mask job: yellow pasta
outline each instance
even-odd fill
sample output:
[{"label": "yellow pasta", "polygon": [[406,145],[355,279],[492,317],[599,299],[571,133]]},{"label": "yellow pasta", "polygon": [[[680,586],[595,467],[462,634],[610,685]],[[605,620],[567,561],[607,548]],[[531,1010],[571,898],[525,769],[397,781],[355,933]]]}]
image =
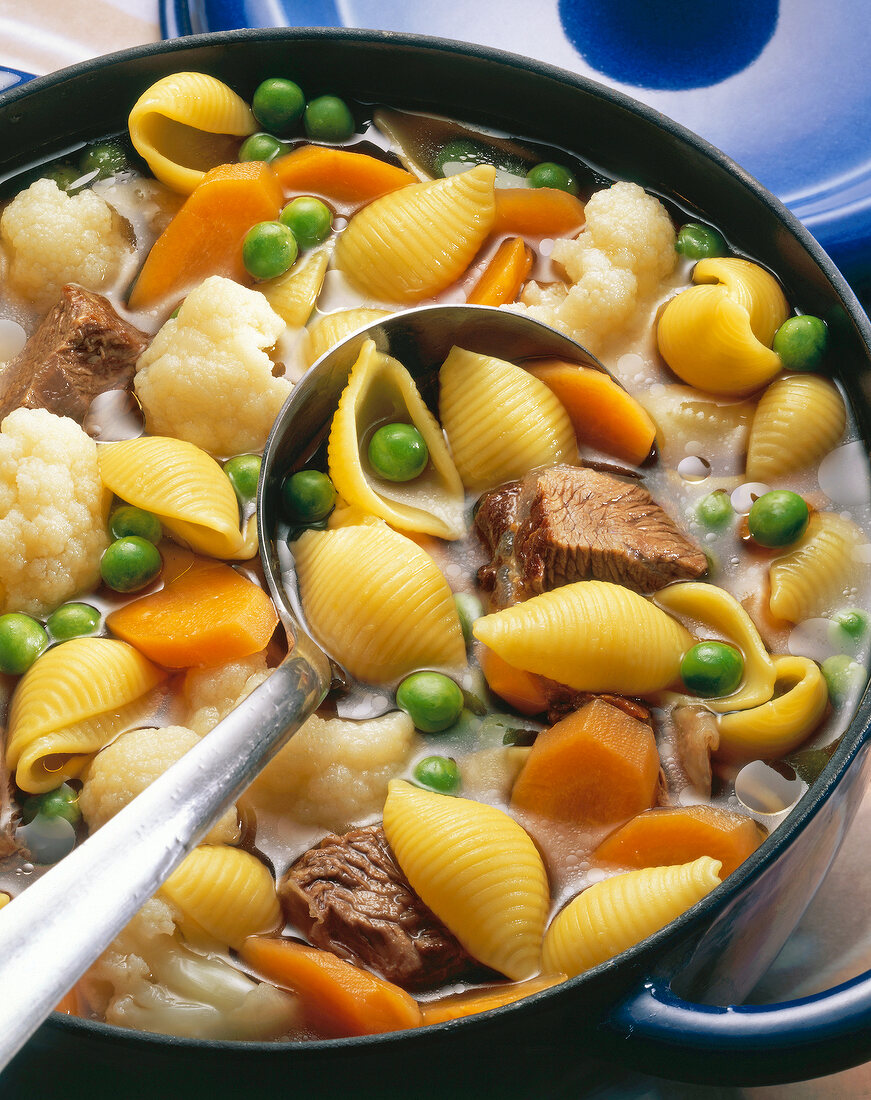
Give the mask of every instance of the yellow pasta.
[{"label": "yellow pasta", "polygon": [[[328,449],[330,475],[339,493],[346,502],[380,517],[403,530],[429,534],[451,540],[465,535],[463,484],[450,456],[439,426],[422,399],[411,376],[397,360],[376,350],[374,341],[365,342],[351,373],[332,421]],[[429,461],[420,476],[406,482],[393,482],[379,476],[368,462],[367,447],[373,431],[384,423],[411,423],[421,432],[429,452]]]},{"label": "yellow pasta", "polygon": [[203,935],[231,947],[238,947],[246,937],[275,930],[281,923],[281,911],[272,877],[263,863],[247,852],[223,845],[202,845],[190,853],[164,884],[160,891],[182,912],[181,929],[189,938],[202,939]]},{"label": "yellow pasta", "polygon": [[48,650],[36,661],[18,683],[10,708],[6,757],[9,767],[16,770],[16,781],[23,790],[36,793],[51,790],[67,779],[78,775],[91,757],[131,724],[137,712],[136,703],[167,676],[126,642],[101,638],[76,638]]},{"label": "yellow pasta", "polygon": [[796,623],[802,620],[828,613],[850,599],[852,590],[867,573],[868,560],[861,552],[867,545],[867,537],[854,523],[834,513],[814,513],[811,517],[805,534],[789,552],[775,559],[769,567],[770,609],[774,616]]},{"label": "yellow pasta", "polygon": [[549,388],[527,371],[504,360],[454,347],[440,370],[439,416],[450,445],[454,461],[464,484],[469,491],[478,492],[521,476],[531,468],[559,463],[576,464],[578,456],[576,437],[571,421],[563,405]]},{"label": "yellow pasta", "polygon": [[359,329],[383,317],[388,316],[388,311],[377,309],[358,308],[339,311],[327,314],[314,323],[308,331],[307,363],[310,367],[323,355],[347,336]]},{"label": "yellow pasta", "polygon": [[475,637],[516,668],[546,676],[581,691],[610,692],[638,695],[660,690],[677,681],[681,657],[694,643],[693,637],[674,619],[639,594],[610,582],[584,581],[566,585],[475,621],[472,629]]},{"label": "yellow pasta", "polygon": [[774,659],[777,683],[786,687],[784,693],[757,707],[744,711],[720,715],[719,722],[720,740],[717,755],[734,760],[777,757],[797,747],[817,728],[826,710],[828,699],[826,682],[819,667],[807,657],[781,656]]},{"label": "yellow pasta", "polygon": [[240,529],[238,501],[229,480],[217,462],[194,444],[169,437],[149,436],[102,446],[98,452],[101,474],[105,486],[126,502],[154,513],[177,539],[199,553],[226,559],[245,560],[257,554],[256,518],[252,517],[243,533]]},{"label": "yellow pasta", "polygon": [[330,258],[330,251],[326,248],[321,248],[293,266],[288,272],[274,279],[259,284],[257,288],[265,296],[271,307],[290,327],[302,328],[308,320],[314,308],[322,287]]},{"label": "yellow pasta", "polygon": [[793,374],[775,380],[766,390],[760,399],[750,432],[746,466],[747,481],[769,482],[815,464],[836,445],[843,433],[846,423],[846,410],[843,398],[834,383],[822,376],[811,374]]},{"label": "yellow pasta", "polygon": [[418,668],[465,666],[465,646],[452,592],[432,558],[414,542],[380,522],[376,524],[340,527],[324,531],[307,531],[292,545],[303,609],[309,625],[327,652],[360,681],[376,683],[395,680]]},{"label": "yellow pasta", "polygon": [[10,902],[11,898],[9,894],[4,892],[0,892],[0,909]]},{"label": "yellow pasta", "polygon": [[789,314],[788,304],[776,280],[762,268],[745,260],[731,257],[701,260],[692,272],[695,286],[679,294],[668,303],[659,321],[657,333],[659,349],[669,367],[685,382],[711,393],[732,396],[742,396],[753,392],[771,380],[781,370],[781,361],[771,347],[774,334]]},{"label": "yellow pasta", "polygon": [[384,831],[401,869],[418,895],[451,931],[474,959],[516,981],[531,977],[539,971],[542,938],[550,902],[547,875],[539,852],[526,832],[504,812],[486,804],[423,790],[399,780],[392,780],[384,810]]},{"label": "yellow pasta", "polygon": [[129,115],[128,124],[131,141],[139,154],[144,158],[155,177],[172,189],[183,194],[190,194],[210,168],[237,160],[238,139],[254,133],[258,126],[249,106],[225,84],[210,75],[193,72],[181,72],[164,77],[148,88],[137,101]]},{"label": "yellow pasta", "polygon": [[490,230],[495,217],[494,168],[488,165],[478,165],[470,170],[450,177],[407,186],[373,201],[356,214],[338,240],[335,255],[336,265],[359,291],[380,301],[410,304],[438,294],[457,280],[470,264]]},{"label": "yellow pasta", "polygon": [[573,977],[595,967],[626,950],[665,926],[703,898],[720,883],[720,862],[704,855],[693,862],[681,865],[640,869],[606,879],[591,886],[571,901],[555,918],[548,929],[544,940],[542,964],[544,973],[563,973]]}]

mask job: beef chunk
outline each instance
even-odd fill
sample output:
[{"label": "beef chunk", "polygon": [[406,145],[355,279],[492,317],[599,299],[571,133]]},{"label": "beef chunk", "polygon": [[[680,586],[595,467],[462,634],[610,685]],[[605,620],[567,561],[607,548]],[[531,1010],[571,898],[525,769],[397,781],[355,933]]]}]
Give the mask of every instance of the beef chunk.
[{"label": "beef chunk", "polygon": [[30,338],[21,353],[0,373],[0,420],[17,407],[43,408],[81,423],[94,397],[107,390],[128,388],[131,384],[136,361],[148,345],[148,337],[132,325],[121,319],[106,299],[75,284],[64,286],[59,300]]},{"label": "beef chunk", "polygon": [[594,698],[598,698],[640,721],[651,723],[650,710],[636,699],[607,693],[594,693],[577,690],[539,675],[538,681],[542,688],[547,701],[547,718],[549,723],[554,724],[571,713],[575,712]]},{"label": "beef chunk", "polygon": [[641,485],[588,468],[558,466],[531,472],[521,480],[485,495],[476,514],[476,526],[493,560],[479,570],[479,584],[489,595],[494,610],[572,582],[589,579],[607,580],[642,593],[654,592],[672,581],[694,579],[707,570],[706,556],[678,528]]},{"label": "beef chunk", "polygon": [[395,861],[380,824],[353,829],[341,837],[331,833],[317,847],[308,851],[291,866],[279,885],[279,895],[287,917],[308,937],[312,944],[373,971],[400,986],[414,990],[434,986],[472,972],[477,966],[451,933],[415,894]]}]

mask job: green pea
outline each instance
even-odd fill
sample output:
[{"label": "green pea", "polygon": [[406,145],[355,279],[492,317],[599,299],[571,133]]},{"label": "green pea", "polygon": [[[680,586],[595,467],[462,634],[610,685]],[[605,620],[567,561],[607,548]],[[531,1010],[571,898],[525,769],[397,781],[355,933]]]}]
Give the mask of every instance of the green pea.
[{"label": "green pea", "polygon": [[472,626],[475,621],[483,615],[483,608],[480,600],[475,596],[469,593],[455,593],[453,598],[457,611],[466,646],[471,645],[473,641]]},{"label": "green pea", "polygon": [[0,616],[0,671],[12,675],[20,675],[27,671],[42,652],[47,648],[49,639],[41,623],[26,614],[13,612]]},{"label": "green pea", "polygon": [[492,150],[481,143],[471,139],[459,138],[448,142],[438,152],[435,159],[435,167],[438,174],[444,176],[448,167],[457,166],[455,170],[464,170],[479,164],[487,164],[492,163],[493,155]]},{"label": "green pea", "polygon": [[123,171],[129,167],[127,153],[123,145],[116,141],[108,141],[93,145],[86,149],[81,156],[79,163],[82,174],[96,171],[99,179],[106,179]]},{"label": "green pea", "polygon": [[291,229],[300,247],[310,248],[326,240],[332,229],[332,213],[327,205],[313,196],[302,196],[293,200],[282,210],[279,220]]},{"label": "green pea", "polygon": [[838,633],[843,633],[851,643],[859,643],[866,637],[869,626],[869,616],[864,610],[853,608],[839,610],[833,617],[833,625]]},{"label": "green pea", "polygon": [[249,274],[258,279],[271,279],[280,276],[291,268],[298,255],[298,245],[292,232],[288,227],[277,221],[257,223],[249,230],[244,239],[242,252],[244,265]]},{"label": "green pea", "polygon": [[62,817],[51,817],[39,812],[29,824],[22,826],[19,831],[19,835],[25,844],[34,863],[44,865],[56,863],[72,851],[76,843],[76,833],[74,825]]},{"label": "green pea", "polygon": [[244,506],[256,497],[261,465],[261,459],[259,455],[253,454],[237,455],[223,464],[223,469],[233,487],[240,505]]},{"label": "green pea", "polygon": [[428,734],[443,731],[455,723],[463,710],[463,695],[461,689],[450,677],[437,672],[421,671],[406,677],[399,686],[396,693],[396,701],[399,708],[409,714],[416,728]]},{"label": "green pea", "polygon": [[335,506],[337,494],[331,479],[326,474],[316,470],[303,470],[286,477],[282,485],[282,498],[284,513],[289,522],[297,524],[312,525],[326,519]]},{"label": "green pea", "polygon": [[573,195],[577,195],[579,190],[576,178],[568,168],[553,162],[541,162],[533,167],[527,174],[527,181],[530,187],[535,188],[547,187],[565,191]]},{"label": "green pea", "polygon": [[413,778],[419,784],[437,792],[448,795],[456,795],[461,787],[461,773],[456,761],[452,758],[434,755],[421,759],[415,766],[413,770]]},{"label": "green pea", "polygon": [[304,125],[307,136],[314,141],[341,142],[348,140],[355,133],[355,124],[353,116],[346,103],[336,96],[324,95],[310,101],[304,110]]},{"label": "green pea", "polygon": [[257,133],[247,137],[240,147],[238,154],[239,162],[252,161],[260,161],[267,162],[272,160],[283,150],[284,146],[280,140],[271,134],[265,133]]},{"label": "green pea", "polygon": [[257,121],[263,126],[274,133],[285,134],[291,131],[302,117],[305,107],[305,96],[299,85],[289,79],[281,78],[269,78],[261,83],[255,91],[252,100],[252,110]]},{"label": "green pea", "polygon": [[44,178],[52,179],[62,191],[69,191],[72,185],[81,177],[83,173],[73,166],[69,164],[60,164],[45,172]]},{"label": "green pea", "polygon": [[715,228],[698,223],[689,222],[682,226],[677,235],[676,248],[678,252],[693,260],[725,256],[728,252],[728,247],[724,238]]},{"label": "green pea", "polygon": [[728,494],[721,490],[710,493],[696,504],[696,515],[699,521],[707,527],[713,530],[723,529],[733,519],[735,514]]},{"label": "green pea", "polygon": [[73,602],[61,606],[50,615],[46,623],[46,628],[50,637],[56,641],[64,641],[74,637],[87,636],[95,633],[100,627],[102,617],[99,609],[84,603]]},{"label": "green pea", "polygon": [[112,543],[104,553],[100,566],[102,579],[113,590],[124,593],[137,591],[147,586],[159,575],[162,565],[161,554],[153,543],[139,536],[126,536],[118,539]]},{"label": "green pea", "polygon": [[159,519],[152,513],[131,505],[122,505],[112,512],[109,522],[109,530],[114,539],[135,535],[156,544],[162,539],[162,527]]},{"label": "green pea", "polygon": [[775,334],[772,347],[787,370],[812,371],[819,367],[826,354],[828,337],[826,323],[819,318],[808,314],[789,318],[780,326]]},{"label": "green pea", "polygon": [[741,681],[744,670],[744,660],[739,651],[732,646],[716,641],[699,642],[689,650],[681,660],[680,671],[681,678],[686,688],[696,694],[705,698],[727,696],[735,690]]},{"label": "green pea", "polygon": [[31,796],[25,800],[22,809],[22,815],[25,823],[30,823],[39,813],[48,818],[62,818],[74,826],[81,818],[81,811],[78,804],[78,792],[65,782],[57,788],[51,791]]},{"label": "green pea", "polygon": [[759,545],[770,548],[775,548],[789,545],[800,538],[807,527],[809,519],[809,511],[806,503],[802,497],[795,493],[787,490],[775,490],[764,494],[754,501],[747,519],[750,534]]},{"label": "green pea", "polygon": [[850,702],[861,688],[865,680],[866,672],[865,668],[846,654],[839,654],[830,657],[823,661],[821,668],[827,685],[829,696],[834,706],[840,707]]},{"label": "green pea", "polygon": [[412,480],[420,475],[426,467],[429,457],[428,448],[420,432],[413,425],[402,423],[383,424],[372,436],[368,446],[368,460],[374,471],[380,476],[392,482],[404,482]]}]

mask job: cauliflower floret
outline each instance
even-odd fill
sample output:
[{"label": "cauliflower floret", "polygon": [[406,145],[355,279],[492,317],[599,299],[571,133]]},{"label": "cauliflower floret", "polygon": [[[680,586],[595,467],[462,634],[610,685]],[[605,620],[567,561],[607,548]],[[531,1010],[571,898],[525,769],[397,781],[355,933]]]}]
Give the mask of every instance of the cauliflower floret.
[{"label": "cauliflower floret", "polygon": [[73,420],[57,416],[45,410],[19,408],[6,417],[0,429],[0,611],[19,611],[40,617],[68,599],[94,586],[99,578],[101,556],[109,543],[105,522],[106,497],[99,470],[96,445]]},{"label": "cauliflower floret", "polygon": [[522,297],[523,303],[530,314],[566,332],[591,350],[596,351],[608,335],[627,322],[635,310],[639,300],[652,294],[663,279],[670,275],[676,266],[675,235],[670,218],[660,202],[634,183],[619,182],[594,194],[585,207],[586,226],[578,238],[556,240],[552,253],[552,260],[563,267],[571,283],[557,291],[529,284]]},{"label": "cauliflower floret", "polygon": [[8,250],[10,258],[10,280],[17,290],[42,305],[49,305],[67,282],[76,282],[90,290],[101,290],[115,278],[121,261],[132,250],[118,215],[106,201],[88,189],[71,196],[61,190],[53,180],[39,179],[13,199],[0,218],[0,240]]},{"label": "cauliflower floret", "polygon": [[221,276],[209,277],[184,300],[177,318],[166,322],[138,362],[134,387],[145,411],[148,432],[188,440],[217,457],[262,450],[273,422],[292,387],[287,379],[273,377],[271,360],[262,349],[273,346],[285,328],[285,322],[272,310],[264,296]]},{"label": "cauliflower floret", "polygon": [[266,1040],[284,1035],[301,1024],[298,998],[264,983],[257,983],[234,967],[227,956],[216,951],[198,952],[186,945],[175,925],[179,916],[171,904],[159,895],[147,902],[82,979],[81,987],[88,1004],[111,1024],[149,1032],[208,1039],[241,1040]]},{"label": "cauliflower floret", "polygon": [[[98,754],[84,773],[84,784],[79,797],[79,804],[84,818],[90,829],[97,829],[117,813],[197,743],[200,739],[195,732],[182,726],[171,726],[163,728],[137,729],[124,734]],[[229,808],[204,838],[204,843],[235,843],[239,838],[238,817],[235,808]]]},{"label": "cauliflower floret", "polygon": [[187,726],[201,736],[208,732],[261,683],[268,677],[269,673],[264,655],[260,653],[220,666],[189,670],[185,677],[184,694],[188,709],[185,720]]}]

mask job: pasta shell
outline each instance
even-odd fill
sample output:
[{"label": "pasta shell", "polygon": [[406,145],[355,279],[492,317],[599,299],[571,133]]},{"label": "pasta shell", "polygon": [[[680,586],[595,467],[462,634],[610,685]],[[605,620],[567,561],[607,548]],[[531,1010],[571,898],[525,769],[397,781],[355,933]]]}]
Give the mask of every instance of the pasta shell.
[{"label": "pasta shell", "polygon": [[210,75],[192,72],[180,72],[160,79],[143,93],[130,112],[128,126],[131,140],[138,153],[145,159],[154,176],[173,190],[183,194],[190,194],[210,168],[237,160],[238,139],[255,132],[257,125],[249,106],[225,84]]},{"label": "pasta shell", "polygon": [[412,541],[382,524],[348,526],[324,531],[307,531],[292,545],[303,609],[310,627],[327,652],[359,680],[370,683],[391,682],[418,668],[465,666],[465,647],[460,623],[450,588],[432,558]]},{"label": "pasta shell", "polygon": [[539,971],[542,936],[550,904],[548,882],[542,859],[528,834],[506,813],[486,804],[425,791],[400,780],[392,780],[384,810],[384,831],[401,869],[423,901],[455,935],[473,958],[516,981],[531,977]]},{"label": "pasta shell", "polygon": [[520,476],[536,466],[556,464],[576,464],[578,456],[576,437],[569,415],[554,393],[542,382],[524,369],[503,360],[454,347],[440,370],[439,416],[450,445],[454,461],[464,484],[469,491],[479,492]]},{"label": "pasta shell", "polygon": [[805,535],[788,553],[775,559],[769,567],[770,609],[774,616],[796,623],[805,619],[823,615],[850,601],[853,591],[867,575],[868,561],[861,552],[868,544],[867,536],[855,524],[835,513],[816,513],[811,516]]},{"label": "pasta shell", "polygon": [[638,695],[660,690],[678,679],[681,656],[695,643],[692,637],[679,623],[642,596],[613,583],[599,581],[584,581],[566,585],[475,621],[472,628],[474,636],[514,667],[540,674],[581,691],[608,692]]},{"label": "pasta shell", "polygon": [[358,308],[333,312],[322,317],[309,329],[308,336],[307,362],[310,366],[347,336],[361,328],[388,315],[388,311],[377,309]]},{"label": "pasta shell", "polygon": [[636,870],[598,882],[573,899],[556,917],[548,928],[543,947],[543,972],[564,974],[574,977],[618,955],[662,928],[699,901],[720,883],[720,862],[705,856],[687,864]]},{"label": "pasta shell", "polygon": [[769,482],[815,464],[837,444],[846,426],[846,408],[842,396],[834,383],[818,375],[808,374],[792,374],[774,381],[766,390],[760,399],[750,432],[746,468],[747,481]]},{"label": "pasta shell", "polygon": [[[411,376],[397,360],[377,351],[373,341],[368,340],[364,344],[343,391],[332,424],[328,444],[329,472],[338,492],[347,502],[382,518],[404,530],[425,533],[452,540],[465,535],[463,484],[450,456],[439,426],[422,399]],[[429,463],[419,476],[407,482],[392,482],[379,476],[368,463],[367,448],[372,432],[384,423],[411,423],[421,432],[429,451]]]},{"label": "pasta shell", "polygon": [[248,852],[222,845],[202,845],[191,852],[163,885],[162,892],[183,913],[182,930],[190,937],[200,938],[203,932],[210,938],[233,947],[239,947],[246,937],[275,930],[281,924],[281,911],[272,877],[262,862]]},{"label": "pasta shell", "polygon": [[336,265],[357,289],[377,300],[385,302],[412,303],[434,296],[446,289],[462,275],[480,248],[495,219],[494,168],[488,165],[479,165],[470,170],[450,177],[407,186],[373,201],[356,214],[339,238],[335,252]]},{"label": "pasta shell", "polygon": [[230,482],[217,462],[194,444],[169,437],[147,436],[136,439],[100,447],[98,453],[101,473],[105,486],[126,502],[154,513],[172,534],[195,551],[218,558],[247,560],[257,552],[256,521],[250,521],[244,533],[240,529],[238,501]]},{"label": "pasta shell", "polygon": [[314,308],[322,287],[330,258],[330,251],[325,247],[306,257],[301,263],[293,266],[287,273],[267,282],[260,283],[257,289],[265,296],[271,307],[290,327],[301,328],[306,324]]},{"label": "pasta shell", "polygon": [[77,638],[51,648],[41,656],[21,679],[11,701],[6,757],[8,765],[16,771],[16,781],[23,790],[38,792],[51,790],[65,779],[77,776],[92,756],[132,723],[136,702],[165,678],[165,673],[125,642],[101,638]]},{"label": "pasta shell", "polygon": [[693,280],[697,285],[684,291],[668,302],[658,324],[657,337],[660,351],[669,367],[684,381],[706,392],[731,396],[742,396],[753,392],[771,380],[781,370],[781,361],[770,346],[775,332],[789,314],[788,304],[776,280],[759,266],[737,258],[701,260],[694,269]]}]

